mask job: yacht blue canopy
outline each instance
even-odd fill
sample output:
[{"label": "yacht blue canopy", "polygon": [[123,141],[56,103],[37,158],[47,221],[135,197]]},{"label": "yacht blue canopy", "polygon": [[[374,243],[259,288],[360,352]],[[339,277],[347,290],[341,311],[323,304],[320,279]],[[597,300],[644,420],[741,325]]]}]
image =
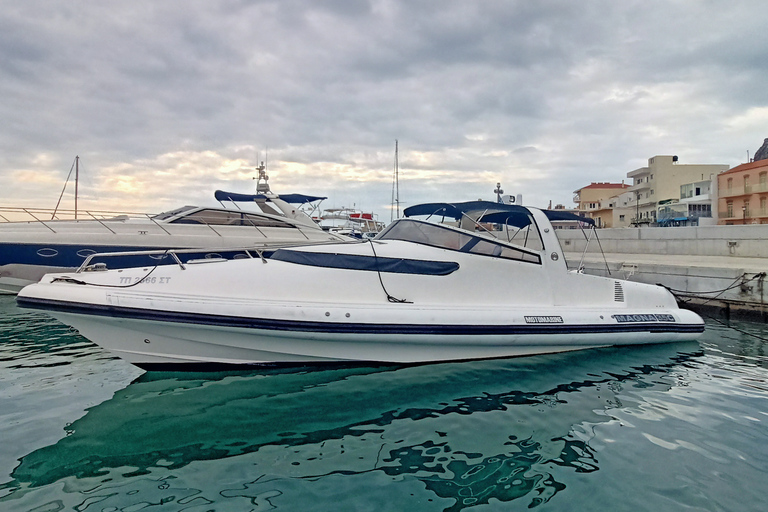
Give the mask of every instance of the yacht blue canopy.
[{"label": "yacht blue canopy", "polygon": [[[482,214],[476,221],[511,225],[518,227],[525,227],[531,223],[528,209],[522,206],[484,201],[472,201],[459,203],[426,203],[406,208],[403,214],[407,217],[423,215],[433,215],[449,217],[459,220],[465,215],[481,212]],[[593,225],[595,220],[571,213],[557,210],[542,210],[549,220],[565,220],[578,221]]]},{"label": "yacht blue canopy", "polygon": [[[219,201],[248,202],[252,202],[258,200],[269,200],[269,198],[261,193],[257,195],[234,193],[217,190],[215,192],[215,199]],[[282,194],[277,197],[286,202],[292,204],[303,204],[320,200],[324,200],[328,197],[312,196],[301,194]]]}]

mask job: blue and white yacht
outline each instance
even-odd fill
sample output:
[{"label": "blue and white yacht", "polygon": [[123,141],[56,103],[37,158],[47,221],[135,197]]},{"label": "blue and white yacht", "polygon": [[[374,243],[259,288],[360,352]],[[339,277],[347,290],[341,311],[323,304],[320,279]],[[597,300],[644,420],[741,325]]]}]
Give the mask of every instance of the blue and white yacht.
[{"label": "blue and white yacht", "polygon": [[[319,202],[326,198],[299,194],[275,195],[266,187],[251,195],[216,191],[215,196],[222,207],[185,206],[156,215],[126,214],[79,211],[79,217],[65,218],[58,212],[19,208],[0,208],[0,293],[16,293],[25,286],[37,281],[48,272],[75,271],[91,254],[164,249],[202,249],[178,255],[183,259],[237,256],[242,248],[264,248],[284,245],[339,241],[345,237],[323,231],[300,206]],[[145,255],[139,255],[91,259],[91,264],[119,268],[157,263],[160,258],[170,263],[170,258],[155,254],[153,259]],[[225,206],[225,201],[247,203],[245,209]]]}]

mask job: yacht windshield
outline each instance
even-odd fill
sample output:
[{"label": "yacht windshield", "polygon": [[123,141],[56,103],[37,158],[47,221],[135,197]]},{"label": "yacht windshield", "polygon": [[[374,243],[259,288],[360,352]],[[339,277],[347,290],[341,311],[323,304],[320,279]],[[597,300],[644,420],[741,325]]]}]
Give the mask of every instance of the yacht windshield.
[{"label": "yacht windshield", "polygon": [[[442,225],[411,219],[399,219],[376,237],[377,240],[402,240],[445,249],[540,264],[541,260],[539,255],[520,248],[513,247],[501,240],[495,240],[486,235],[475,234],[462,230]],[[524,240],[524,234],[519,240]]]},{"label": "yacht windshield", "polygon": [[181,214],[182,213],[197,208],[194,206],[184,206],[165,212],[163,212],[152,217],[155,220],[162,221]]},{"label": "yacht windshield", "polygon": [[244,226],[265,227],[294,228],[295,226],[288,222],[263,215],[239,211],[231,210],[204,209],[171,221],[174,224],[204,224],[218,226]]}]

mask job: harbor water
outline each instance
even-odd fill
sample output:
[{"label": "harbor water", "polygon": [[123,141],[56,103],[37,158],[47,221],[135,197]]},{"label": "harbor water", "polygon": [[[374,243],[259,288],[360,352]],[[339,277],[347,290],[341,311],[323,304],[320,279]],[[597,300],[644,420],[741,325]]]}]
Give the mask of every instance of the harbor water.
[{"label": "harbor water", "polygon": [[513,359],[425,365],[311,368],[203,374],[146,373],[110,355],[45,314],[18,308],[13,297],[0,296],[0,511],[125,511],[492,511],[539,510],[576,511],[768,511],[768,327],[763,323],[733,322],[727,325],[711,318],[699,342],[594,350]]}]

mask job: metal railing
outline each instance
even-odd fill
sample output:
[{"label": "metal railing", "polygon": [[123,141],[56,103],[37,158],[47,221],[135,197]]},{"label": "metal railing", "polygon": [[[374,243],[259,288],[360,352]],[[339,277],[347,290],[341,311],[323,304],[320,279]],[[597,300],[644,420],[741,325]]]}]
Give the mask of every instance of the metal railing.
[{"label": "metal railing", "polygon": [[[242,259],[254,259],[259,258],[266,263],[267,259],[264,255],[264,251],[274,251],[281,248],[288,248],[307,245],[301,242],[287,242],[278,245],[266,244],[260,247],[253,245],[245,247],[224,247],[172,249],[163,249],[128,251],[112,252],[105,252],[89,254],[74,273],[107,270],[106,264],[100,262],[95,264],[90,263],[96,258],[123,257],[148,256],[159,261],[169,256],[183,271],[188,264],[222,261],[228,260],[217,253],[238,253]],[[354,239],[344,241],[328,241],[318,242],[312,245],[350,244],[369,243]],[[205,254],[203,258],[189,260],[184,264],[178,254]],[[231,259],[240,259],[235,256]]]},{"label": "metal railing", "polygon": [[[96,219],[102,220],[135,217],[146,217],[151,215],[141,212],[134,212],[99,210],[86,210],[78,209],[76,214],[74,210],[43,208],[12,207],[0,207],[0,222],[39,221],[58,221],[65,220],[90,221]],[[86,215],[85,219],[79,217]]]},{"label": "metal railing", "polygon": [[[130,220],[137,220],[148,221],[168,235],[173,234],[155,219],[156,214],[94,210],[69,210],[57,210],[41,208],[9,207],[0,207],[0,224],[9,223],[33,223],[43,226],[53,233],[57,233],[56,227],[58,222],[97,223],[113,234],[118,234],[105,222],[122,222]],[[222,224],[210,223],[200,216],[194,218],[196,224],[204,225],[220,237],[225,237],[215,227],[222,227]],[[247,224],[254,228],[264,237],[269,238],[253,221],[246,219]],[[310,240],[302,225],[298,224],[293,225],[306,240]],[[258,212],[243,212],[249,214],[258,215]],[[290,223],[290,218],[285,220]],[[240,210],[235,212],[241,214]]]}]

